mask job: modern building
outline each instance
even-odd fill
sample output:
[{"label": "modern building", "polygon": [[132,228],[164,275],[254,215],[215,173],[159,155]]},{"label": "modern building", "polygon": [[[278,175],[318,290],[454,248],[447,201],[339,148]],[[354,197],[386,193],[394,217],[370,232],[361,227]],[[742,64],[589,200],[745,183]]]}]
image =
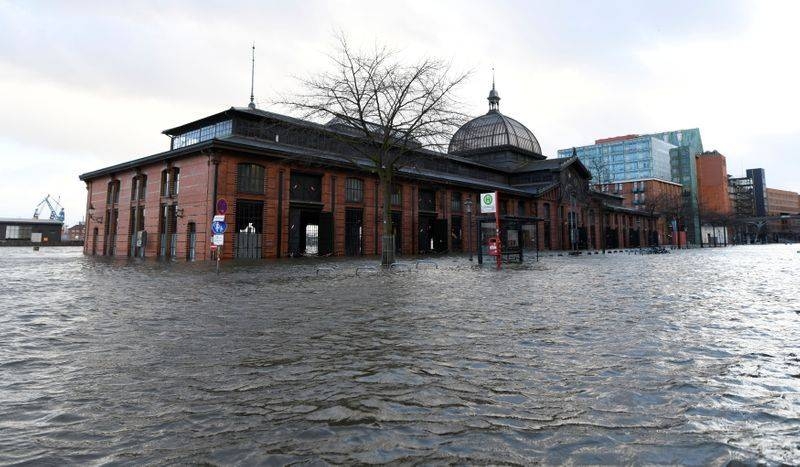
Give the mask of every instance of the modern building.
[{"label": "modern building", "polygon": [[755,205],[755,216],[759,217],[763,217],[767,215],[767,195],[766,191],[767,187],[765,179],[765,172],[763,168],[746,169],[746,176],[752,180],[754,201]]},{"label": "modern building", "polygon": [[766,188],[767,200],[767,214],[769,218],[768,227],[771,240],[776,242],[787,241],[795,242],[800,241],[800,195],[796,192],[770,188]]},{"label": "modern building", "polygon": [[670,156],[672,171],[672,181],[679,183],[684,187],[684,202],[686,209],[686,225],[687,235],[693,243],[698,244],[701,240],[699,206],[699,195],[697,183],[696,162],[695,158],[704,151],[702,140],[699,129],[695,128],[656,133],[651,135],[675,146],[670,152]]},{"label": "modern building", "polygon": [[28,245],[32,243],[50,244],[59,243],[61,239],[62,222],[60,220],[40,219],[10,218],[0,218],[0,245],[7,246],[15,246]]},{"label": "modern building", "polygon": [[629,135],[625,136],[598,140],[592,145],[558,150],[559,157],[577,156],[586,167],[591,171],[596,186],[611,183],[629,182],[648,179],[671,180],[670,160],[669,152],[674,146],[653,137],[647,136]]},{"label": "modern building", "polygon": [[701,153],[696,159],[698,194],[698,202],[701,226],[701,243],[713,246],[725,245],[729,243],[730,229],[733,223],[733,210],[729,193],[726,157],[715,150]]},{"label": "modern building", "polygon": [[734,242],[740,244],[762,243],[767,241],[767,223],[763,216],[757,216],[755,191],[754,186],[754,180],[748,176],[742,177],[734,177],[728,176],[728,181],[729,195],[734,216],[736,223],[734,237]]},{"label": "modern building", "polygon": [[[250,107],[232,108],[165,131],[170,140],[169,150],[80,175],[87,186],[85,254],[200,259],[211,259],[210,223],[221,207],[229,227],[223,235],[222,257],[266,258],[308,255],[349,255],[379,254],[381,245],[382,197],[370,161],[340,142],[338,135],[349,130],[337,122],[318,124]],[[492,227],[494,221],[475,217],[465,208],[481,193],[496,191],[500,195],[501,237],[506,247],[556,250],[636,247],[664,238],[653,215],[622,206],[622,197],[592,190],[589,170],[575,157],[546,159],[536,138],[523,124],[499,112],[499,94],[492,88],[489,112],[467,123],[453,135],[448,154],[415,148],[410,156],[414,161],[396,172],[390,200],[398,254],[474,250],[477,238],[469,245],[470,232]]]}]

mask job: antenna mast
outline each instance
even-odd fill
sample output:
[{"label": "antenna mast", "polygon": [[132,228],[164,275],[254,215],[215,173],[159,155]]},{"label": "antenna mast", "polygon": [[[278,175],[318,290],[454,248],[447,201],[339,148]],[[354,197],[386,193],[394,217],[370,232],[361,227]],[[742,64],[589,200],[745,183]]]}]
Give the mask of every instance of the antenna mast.
[{"label": "antenna mast", "polygon": [[254,101],[254,74],[255,52],[255,45],[254,42],[252,46],[251,65],[251,87],[250,102],[248,106],[251,110],[256,108]]}]

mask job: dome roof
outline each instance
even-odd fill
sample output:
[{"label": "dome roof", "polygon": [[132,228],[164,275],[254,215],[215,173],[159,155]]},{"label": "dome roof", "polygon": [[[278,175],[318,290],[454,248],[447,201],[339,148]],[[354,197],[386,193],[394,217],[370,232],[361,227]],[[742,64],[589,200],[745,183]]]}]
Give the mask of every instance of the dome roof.
[{"label": "dome roof", "polygon": [[498,108],[500,97],[493,85],[488,98],[490,105],[489,112],[468,122],[458,129],[450,141],[448,153],[455,154],[475,152],[485,152],[490,149],[501,149],[509,146],[513,148],[541,155],[540,144],[532,132],[521,123],[500,113]]}]

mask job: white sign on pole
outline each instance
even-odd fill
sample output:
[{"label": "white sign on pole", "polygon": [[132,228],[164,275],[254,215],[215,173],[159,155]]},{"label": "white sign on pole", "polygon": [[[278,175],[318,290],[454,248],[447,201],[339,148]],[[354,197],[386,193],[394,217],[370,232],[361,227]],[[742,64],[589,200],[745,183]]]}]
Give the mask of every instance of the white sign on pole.
[{"label": "white sign on pole", "polygon": [[490,193],[485,193],[481,194],[480,199],[480,211],[482,214],[489,213],[494,213],[496,210],[496,197],[494,192]]},{"label": "white sign on pole", "polygon": [[42,241],[42,233],[31,233],[31,242],[34,243],[41,243]]},{"label": "white sign on pole", "polygon": [[214,215],[212,221],[213,222],[224,222],[225,220],[225,216],[223,215]]},{"label": "white sign on pole", "polygon": [[219,234],[217,235],[213,235],[212,238],[212,244],[215,245],[220,246],[224,244],[224,236],[223,234]]}]

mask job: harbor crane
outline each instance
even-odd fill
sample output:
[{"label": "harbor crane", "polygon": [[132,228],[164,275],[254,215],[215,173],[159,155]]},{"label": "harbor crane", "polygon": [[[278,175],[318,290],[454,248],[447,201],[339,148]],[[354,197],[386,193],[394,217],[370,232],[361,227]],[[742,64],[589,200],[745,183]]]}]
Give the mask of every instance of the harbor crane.
[{"label": "harbor crane", "polygon": [[36,207],[34,213],[33,218],[37,220],[45,205],[50,211],[50,220],[57,220],[63,223],[65,218],[65,211],[63,207],[56,198],[55,199],[48,194]]}]

